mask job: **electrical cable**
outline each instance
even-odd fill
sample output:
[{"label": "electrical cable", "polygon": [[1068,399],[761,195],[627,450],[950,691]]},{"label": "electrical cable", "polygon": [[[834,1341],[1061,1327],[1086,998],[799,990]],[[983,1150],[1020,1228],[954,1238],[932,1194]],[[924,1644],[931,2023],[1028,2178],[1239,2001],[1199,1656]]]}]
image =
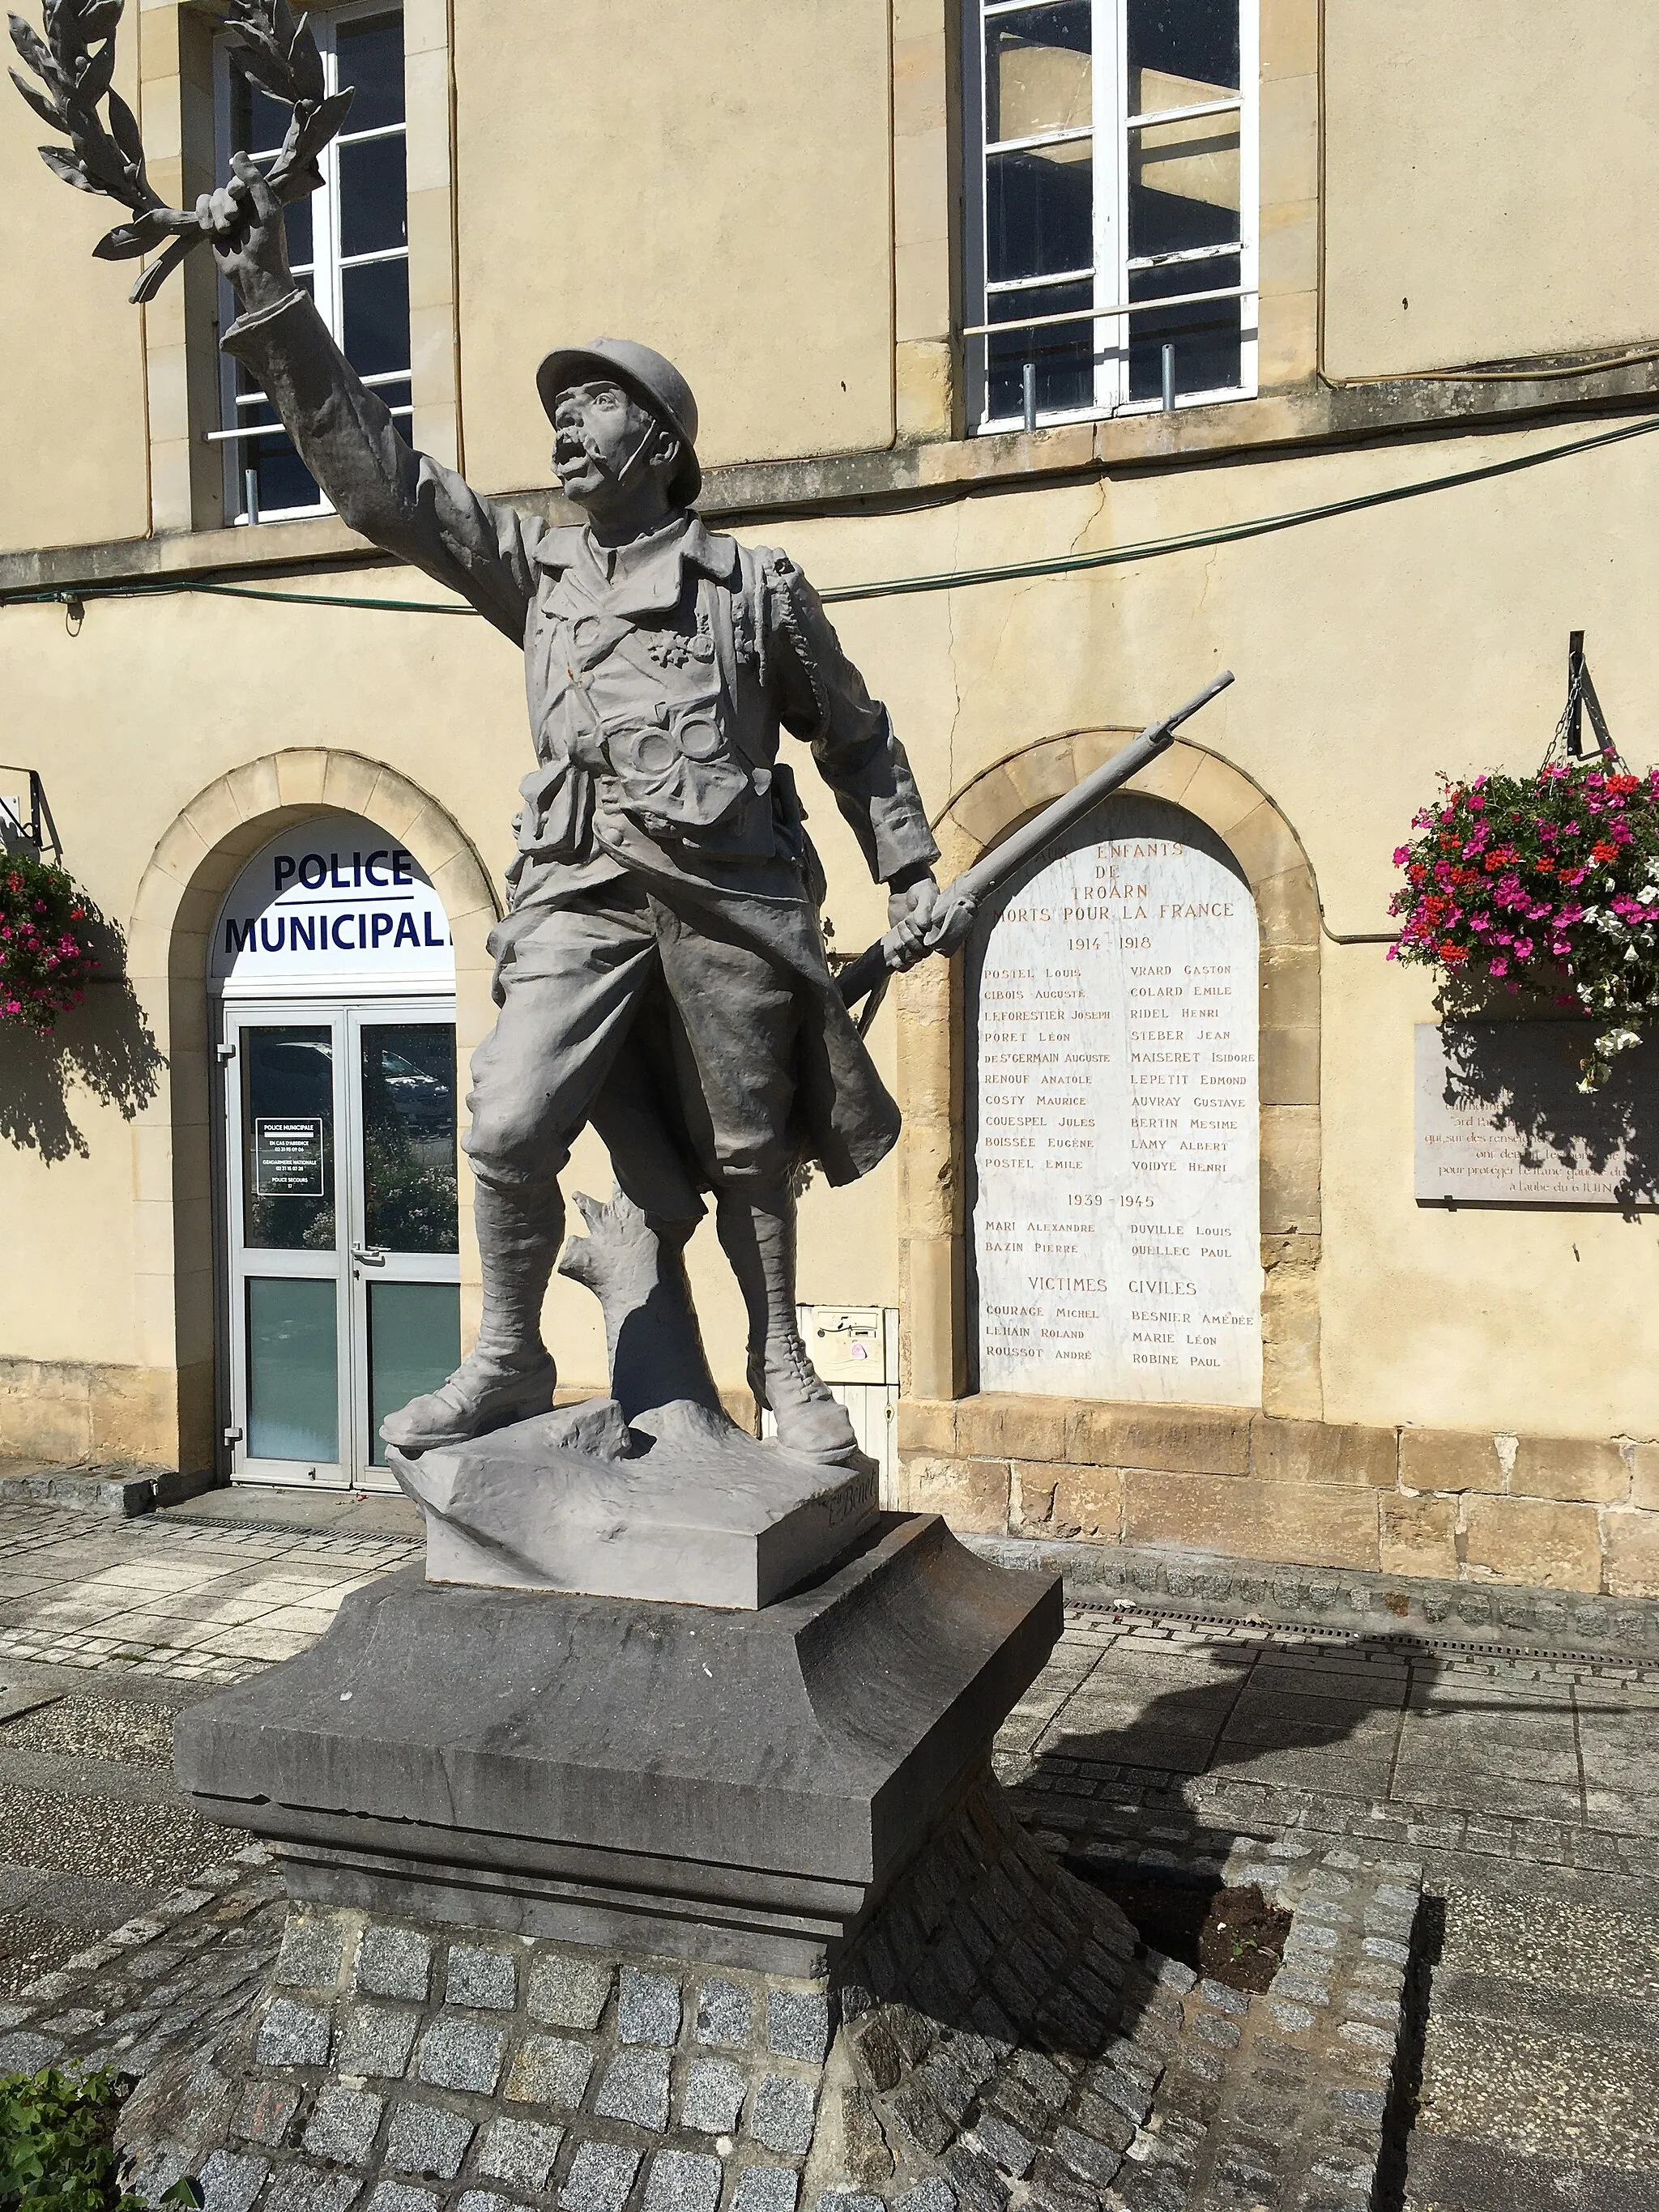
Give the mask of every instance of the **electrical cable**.
[{"label": "electrical cable", "polygon": [[[1535,452],[1310,507],[1099,550],[823,588],[817,595],[824,604],[842,604],[1076,573],[1249,539],[1498,478],[1659,432],[1658,416]],[[292,591],[192,579],[168,579],[103,586],[89,583],[42,592],[0,593],[0,605],[59,605],[101,599],[197,593],[258,601],[380,611],[474,617],[477,611],[467,605]]]}]

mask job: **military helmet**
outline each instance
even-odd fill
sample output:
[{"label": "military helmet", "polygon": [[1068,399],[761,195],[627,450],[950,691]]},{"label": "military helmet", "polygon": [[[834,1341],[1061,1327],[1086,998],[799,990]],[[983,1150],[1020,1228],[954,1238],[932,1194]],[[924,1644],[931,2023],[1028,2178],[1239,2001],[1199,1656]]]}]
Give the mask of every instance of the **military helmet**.
[{"label": "military helmet", "polygon": [[649,347],[635,341],[599,337],[586,347],[556,349],[545,356],[537,372],[537,388],[550,421],[554,419],[558,394],[575,384],[615,378],[650,406],[678,434],[684,446],[681,461],[667,487],[669,497],[680,505],[690,506],[701,492],[702,475],[695,450],[698,422],[697,406],[689,385],[670,362]]}]

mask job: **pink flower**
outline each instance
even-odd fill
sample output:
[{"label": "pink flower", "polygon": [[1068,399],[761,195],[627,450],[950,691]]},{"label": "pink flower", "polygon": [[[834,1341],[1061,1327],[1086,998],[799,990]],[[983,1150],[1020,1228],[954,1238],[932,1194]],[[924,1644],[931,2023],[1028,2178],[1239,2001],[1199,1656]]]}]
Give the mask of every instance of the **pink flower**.
[{"label": "pink flower", "polygon": [[1504,957],[1493,957],[1489,963],[1489,973],[1495,977],[1502,977],[1508,973],[1508,960]]}]

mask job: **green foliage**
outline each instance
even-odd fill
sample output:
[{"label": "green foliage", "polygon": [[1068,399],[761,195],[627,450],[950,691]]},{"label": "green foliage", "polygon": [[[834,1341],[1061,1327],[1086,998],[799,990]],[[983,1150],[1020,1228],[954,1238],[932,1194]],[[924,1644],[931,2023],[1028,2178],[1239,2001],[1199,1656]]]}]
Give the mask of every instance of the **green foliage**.
[{"label": "green foliage", "polygon": [[[142,2199],[119,2188],[112,2136],[120,2100],[116,2077],[108,2071],[83,2075],[48,2069],[32,2075],[15,2074],[0,2077],[0,2212],[147,2212]],[[195,2183],[187,2180],[173,2185],[160,2201],[164,2204],[199,2206],[204,2200]]]},{"label": "green foliage", "polygon": [[1407,879],[1394,896],[1390,910],[1404,918],[1401,936],[1389,957],[1438,969],[1443,1012],[1455,1019],[1477,1012],[1492,990],[1544,992],[1606,1024],[1584,1065],[1582,1091],[1604,1081],[1613,1056],[1637,1042],[1659,1014],[1659,769],[1641,777],[1593,762],[1547,763],[1531,778],[1492,774],[1458,785],[1443,779],[1440,797],[1413,819],[1413,837],[1393,856]]},{"label": "green foliage", "polygon": [[67,873],[29,850],[0,851],[0,1024],[12,1021],[42,1031],[52,1029],[58,1014],[79,1004],[97,962],[88,939],[97,916]]}]

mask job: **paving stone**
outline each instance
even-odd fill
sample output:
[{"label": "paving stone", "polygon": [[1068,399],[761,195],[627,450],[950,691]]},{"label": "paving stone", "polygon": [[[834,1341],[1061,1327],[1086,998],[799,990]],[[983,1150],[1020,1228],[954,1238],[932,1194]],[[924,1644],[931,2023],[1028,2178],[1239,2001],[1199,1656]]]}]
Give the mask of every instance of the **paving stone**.
[{"label": "paving stone", "polygon": [[347,2075],[401,2078],[407,2069],[418,2022],[418,2014],[404,2008],[364,2003],[356,2005],[348,2013],[337,2042],[336,2063],[338,2072]]},{"label": "paving stone", "polygon": [[730,2212],[795,2212],[799,2182],[794,2168],[756,2163],[744,2168],[739,2175]]},{"label": "paving stone", "polygon": [[378,2129],[384,2106],[381,2097],[331,2082],[320,2090],[302,2139],[304,2148],[313,2156],[344,2165],[361,2165],[366,2161]]},{"label": "paving stone", "polygon": [[231,2133],[246,2140],[273,2147],[281,2143],[299,2103],[299,2090],[283,2082],[257,2081],[246,2086],[240,2100]]},{"label": "paving stone", "polygon": [[261,2159],[236,2156],[219,2148],[205,2160],[198,2177],[202,2190],[205,2212],[250,2212],[269,2170],[268,2163]]},{"label": "paving stone", "polygon": [[895,2203],[895,2212],[956,2212],[956,2197],[949,2185],[941,2177],[928,2178],[898,2196]]},{"label": "paving stone", "polygon": [[411,2102],[398,2106],[389,2132],[385,2163],[398,2172],[421,2173],[448,2180],[456,2175],[476,2130],[472,2119],[444,2107]]},{"label": "paving stone", "polygon": [[356,1965],[356,1987],[364,1994],[424,2002],[428,1993],[433,1945],[430,1937],[414,1929],[370,1923],[362,1932]]},{"label": "paving stone", "polygon": [[720,2159],[704,2154],[665,2150],[656,2154],[647,2175],[641,2212],[717,2212],[722,2186],[723,2171]]},{"label": "paving stone", "polygon": [[748,2124],[750,2134],[765,2147],[781,2153],[805,2157],[811,2147],[816,2093],[811,2084],[787,2076],[769,2073],[761,2080],[751,2102]]},{"label": "paving stone", "polygon": [[504,2094],[512,2101],[574,2109],[580,2105],[593,2067],[594,2055],[589,2046],[569,2039],[532,2034],[526,2036],[514,2060]]},{"label": "paving stone", "polygon": [[441,2200],[432,2191],[398,2181],[382,2179],[368,2201],[365,2212],[436,2212]]},{"label": "paving stone", "polygon": [[708,2045],[740,2047],[748,2044],[753,2029],[754,1996],[752,1990],[724,1978],[715,1978],[700,1985],[695,2033],[698,2043]]},{"label": "paving stone", "polygon": [[767,2013],[767,2047],[775,2054],[821,2064],[827,2054],[830,2039],[829,2000],[825,1992],[800,1992],[775,1990],[769,1993]]},{"label": "paving stone", "polygon": [[737,2127],[747,2085],[744,2073],[735,2065],[722,2060],[707,2059],[694,2062],[687,2070],[681,2098],[680,2125],[688,2130],[714,2135],[732,2134]]},{"label": "paving stone", "polygon": [[261,2207],[261,2212],[346,2212],[362,2195],[362,2177],[327,2173],[319,2168],[295,2164],[285,2168],[273,2179]]},{"label": "paving stone", "polygon": [[1206,1978],[1199,1986],[1204,2003],[1239,2018],[1244,2016],[1249,2011],[1249,1996],[1216,1980]]},{"label": "paving stone", "polygon": [[566,2212],[622,2212],[641,2162],[641,2154],[617,2145],[586,2139],[579,2144],[557,2201]]},{"label": "paving stone", "polygon": [[494,2024],[460,2015],[439,2014],[422,2036],[415,2069],[420,2078],[437,2087],[486,2094],[493,2091],[501,2069],[504,2042],[503,2032]]},{"label": "paving stone", "polygon": [[256,2055],[258,2063],[270,2066],[293,2064],[319,2065],[327,2061],[331,2033],[331,2017],[325,2008],[303,2005],[291,1999],[279,1998],[272,2001],[258,2032]]},{"label": "paving stone", "polygon": [[1195,2024],[1195,2033],[1211,2045],[1221,2049],[1231,2049],[1240,2042],[1242,2032],[1237,2021],[1207,2012],[1200,2014]]},{"label": "paving stone", "polygon": [[618,2051],[610,2063],[592,2107],[599,2116],[623,2121],[659,2132],[668,2124],[670,2100],[669,2057],[666,2052],[635,2049]]},{"label": "paving stone", "polygon": [[975,2125],[974,2139],[1001,2172],[1013,2179],[1021,2179],[1029,2172],[1036,2153],[1037,2146],[1019,2130],[994,2112],[981,2112]]},{"label": "paving stone", "polygon": [[881,2197],[870,2193],[846,2188],[836,2188],[825,2191],[817,2197],[816,2212],[886,2212]]},{"label": "paving stone", "polygon": [[682,2011],[682,1993],[679,1983],[669,1977],[626,1966],[622,1969],[617,2032],[621,2042],[672,2048],[679,2037]]},{"label": "paving stone", "polygon": [[517,1971],[514,1959],[498,1952],[470,1946],[452,1945],[448,1954],[445,2002],[451,2004],[495,2009],[512,2009],[517,2002]]},{"label": "paving stone", "polygon": [[539,1957],[533,1963],[529,1978],[526,2008],[532,2018],[545,2024],[590,2030],[599,2027],[615,1976],[611,1966],[554,1954]]},{"label": "paving stone", "polygon": [[544,2187],[565,2133],[560,2125],[502,2118],[490,2121],[485,2130],[476,2167],[479,2174],[514,2184],[532,2192]]},{"label": "paving stone", "polygon": [[965,2212],[1004,2212],[1009,2202],[1009,2191],[990,2162],[961,2142],[946,2155],[945,2166],[950,2182]]},{"label": "paving stone", "polygon": [[274,1978],[280,1984],[313,1989],[333,1989],[338,1980],[343,1953],[344,1929],[337,1921],[308,1921],[290,1917],[283,1934]]}]

